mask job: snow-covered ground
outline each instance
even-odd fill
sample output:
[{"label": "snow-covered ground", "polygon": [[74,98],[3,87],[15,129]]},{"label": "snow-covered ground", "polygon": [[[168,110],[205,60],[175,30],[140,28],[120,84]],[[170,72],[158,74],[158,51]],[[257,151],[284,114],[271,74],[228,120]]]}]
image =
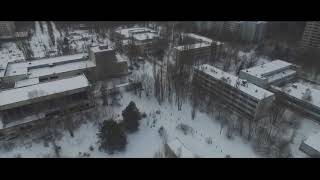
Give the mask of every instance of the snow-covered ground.
[{"label": "snow-covered ground", "polygon": [[[59,56],[58,47],[58,42],[63,41],[64,37],[68,37],[71,40],[70,45],[74,53],[81,53],[87,50],[87,46],[91,44],[105,44],[114,45],[108,38],[108,33],[105,38],[101,37],[98,33],[86,30],[69,29],[67,34],[65,29],[57,29],[55,23],[51,21],[36,21],[34,24],[34,28],[29,31],[31,31],[31,35],[30,39],[18,40],[20,41],[2,42],[0,50],[0,64],[7,62],[18,60],[25,60],[26,58],[22,50],[18,48],[18,44],[24,43],[31,51],[33,55],[32,58],[33,59],[43,58],[49,56]],[[49,25],[52,27],[52,31],[53,39],[50,38]]]},{"label": "snow-covered ground", "polygon": [[[241,138],[236,138],[232,140],[228,140],[223,130],[220,135],[220,125],[204,113],[197,113],[196,120],[191,120],[191,108],[189,104],[185,104],[182,108],[182,111],[178,111],[176,106],[165,103],[160,106],[154,98],[149,99],[144,97],[140,98],[130,92],[125,92],[121,101],[121,107],[115,107],[114,112],[119,115],[130,101],[134,101],[139,109],[147,114],[147,117],[141,121],[139,131],[128,136],[128,144],[125,152],[111,155],[98,151],[96,142],[98,141],[96,134],[98,131],[98,127],[92,123],[83,124],[79,129],[75,131],[73,139],[66,131],[61,140],[56,142],[61,148],[61,157],[78,157],[79,152],[88,152],[92,155],[89,157],[153,157],[154,153],[160,149],[162,145],[162,141],[158,134],[158,130],[162,125],[168,133],[169,140],[177,137],[196,154],[202,157],[224,157],[231,154],[231,157],[257,157],[251,148],[250,144],[245,143]],[[19,154],[23,157],[54,157],[54,152],[51,146],[46,148],[42,143],[32,143],[31,148],[29,144],[16,148],[11,151],[7,152],[0,151],[0,157],[14,157]],[[194,129],[194,135],[185,135],[181,132],[176,130],[176,126],[181,122],[190,126]],[[212,144],[207,144],[205,140],[208,136],[212,138]],[[94,147],[94,151],[90,153],[89,149],[90,145]],[[155,118],[156,119],[154,128],[152,125]],[[156,114],[156,110],[160,110],[160,114]]]}]

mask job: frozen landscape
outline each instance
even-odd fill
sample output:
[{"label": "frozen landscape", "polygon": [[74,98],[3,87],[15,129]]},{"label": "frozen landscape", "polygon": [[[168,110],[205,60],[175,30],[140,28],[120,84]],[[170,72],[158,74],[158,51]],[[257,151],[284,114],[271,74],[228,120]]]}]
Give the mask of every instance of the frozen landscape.
[{"label": "frozen landscape", "polygon": [[[140,94],[134,91],[120,90],[119,94],[115,96],[116,102],[105,106],[98,95],[95,98],[96,107],[75,114],[71,116],[74,122],[78,122],[71,135],[69,131],[63,128],[58,128],[58,135],[54,143],[48,142],[36,132],[28,137],[20,137],[9,142],[5,142],[0,149],[0,158],[12,158],[16,157],[29,158],[35,157],[40,158],[56,157],[77,158],[85,157],[96,158],[154,158],[156,153],[163,151],[166,142],[170,142],[178,138],[195,156],[203,158],[256,158],[273,157],[257,151],[256,144],[237,130],[230,135],[229,128],[218,117],[218,110],[208,112],[202,108],[194,109],[189,93],[181,102],[181,107],[179,107],[178,93],[172,92],[172,100],[165,98],[159,101],[159,97],[154,95],[160,89],[157,83],[170,84],[170,79],[167,71],[174,60],[170,47],[165,50],[163,62],[149,56],[144,57],[144,61],[134,63],[128,77],[118,80],[110,79],[98,82],[92,85],[95,93],[99,94],[102,86],[112,87],[116,84],[128,84],[128,79],[142,81],[143,90]],[[1,44],[0,55],[0,64],[4,64],[9,62],[33,60],[52,57],[61,56],[63,52],[61,44],[67,36],[71,54],[87,53],[91,45],[107,45],[112,47],[117,46],[110,39],[110,32],[104,28],[100,33],[90,30],[80,30],[72,27],[59,29],[53,21],[40,22],[36,21],[28,39],[12,42],[5,42]],[[127,135],[127,143],[125,150],[111,154],[100,150],[98,134],[102,122],[111,118],[120,123],[123,119],[122,112],[132,100],[140,112],[147,115],[140,120],[138,130]],[[299,150],[300,143],[310,136],[320,132],[320,125],[317,121],[294,112],[290,109],[285,108],[283,117],[287,117],[284,123],[293,118],[298,125],[287,128],[283,134],[288,134],[290,157],[303,158],[308,156]],[[261,65],[273,61],[270,57],[256,55],[254,48],[246,52],[242,50],[237,51],[231,48],[226,48],[226,54],[211,64],[233,75],[237,76],[240,69]],[[132,58],[128,54],[117,52],[116,57],[122,61],[128,61]],[[165,139],[159,135],[159,129],[164,129],[167,135]],[[0,95],[0,105],[6,101],[12,101]],[[160,92],[166,94],[171,85],[167,85]],[[187,132],[180,129],[181,125],[189,128]],[[182,87],[181,95],[190,87]],[[71,81],[64,88],[74,85]],[[161,74],[161,80],[157,81],[159,74]],[[62,70],[68,65],[61,65]],[[231,118],[239,119],[238,115]],[[55,149],[59,146],[59,152]],[[24,94],[26,99],[28,95]]]}]

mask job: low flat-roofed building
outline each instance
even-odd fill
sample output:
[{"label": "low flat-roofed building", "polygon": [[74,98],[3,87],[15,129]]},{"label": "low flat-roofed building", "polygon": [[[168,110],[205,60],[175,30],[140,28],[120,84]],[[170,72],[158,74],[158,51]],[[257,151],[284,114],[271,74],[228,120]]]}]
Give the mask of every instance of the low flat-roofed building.
[{"label": "low flat-roofed building", "polygon": [[263,88],[269,88],[271,84],[272,85],[277,85],[288,82],[296,77],[297,73],[293,68],[292,64],[285,61],[279,60],[274,60],[274,61],[257,66],[247,69],[241,70],[239,76],[240,78],[245,79],[252,83],[257,85]]},{"label": "low flat-roofed building", "polygon": [[22,86],[17,88],[0,91],[0,119],[2,127],[0,127],[0,134],[11,133],[13,129],[23,126],[27,126],[40,120],[49,119],[63,112],[67,109],[71,111],[78,111],[74,109],[85,109],[91,106],[88,96],[88,93],[90,85],[84,74],[76,76],[58,80],[40,83],[30,82],[26,83]]},{"label": "low flat-roofed building", "polygon": [[52,81],[25,86],[18,88],[11,89],[0,91],[0,110],[4,110],[16,107],[23,105],[34,103],[40,101],[44,99],[49,99],[54,97],[53,95],[57,96],[62,95],[67,95],[76,92],[82,91],[89,87],[89,83],[87,79],[84,75],[80,75],[74,77],[63,79]]},{"label": "low flat-roofed building", "polygon": [[176,138],[175,139],[165,144],[165,148],[166,153],[169,158],[196,158],[197,156],[188,149],[180,140],[181,139]]},{"label": "low flat-roofed building", "polygon": [[260,117],[262,111],[264,111],[271,106],[274,99],[275,98],[273,93],[269,91],[259,87],[245,80],[223,71],[207,64],[204,64],[199,66],[195,66],[194,71],[194,82],[201,87],[221,98],[226,104],[233,111],[244,116],[249,119],[255,119]]},{"label": "low flat-roofed building", "polygon": [[30,61],[18,62],[9,62],[6,66],[6,68],[1,75],[0,78],[5,82],[13,84],[17,81],[28,79],[38,78],[41,82],[43,81],[62,78],[81,74],[85,72],[89,75],[95,70],[96,66],[94,62],[90,60],[86,53],[79,54],[49,58],[42,59]]},{"label": "low flat-roofed building", "polygon": [[319,121],[320,121],[320,90],[310,87],[298,82],[294,83],[289,83],[285,85],[280,87],[276,86],[271,86],[272,91],[276,92],[279,96],[284,97],[280,99],[290,106],[294,108],[315,118]]},{"label": "low flat-roofed building", "polygon": [[315,133],[317,134],[312,135],[309,137],[304,141],[303,140],[299,148],[300,150],[309,156],[315,158],[320,158],[320,133]]}]

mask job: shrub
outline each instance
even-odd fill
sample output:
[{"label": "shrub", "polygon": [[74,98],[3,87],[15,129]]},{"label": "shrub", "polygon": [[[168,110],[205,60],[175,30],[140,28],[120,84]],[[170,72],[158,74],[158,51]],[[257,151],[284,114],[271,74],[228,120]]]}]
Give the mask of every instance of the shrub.
[{"label": "shrub", "polygon": [[192,134],[193,136],[194,133],[194,129],[188,125],[181,123],[177,125],[176,129],[181,131],[185,134],[183,135]]}]

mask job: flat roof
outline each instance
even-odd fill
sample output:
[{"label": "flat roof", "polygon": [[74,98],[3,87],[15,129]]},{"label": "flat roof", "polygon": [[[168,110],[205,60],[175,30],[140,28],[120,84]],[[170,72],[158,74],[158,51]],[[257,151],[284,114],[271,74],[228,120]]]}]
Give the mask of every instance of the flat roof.
[{"label": "flat roof", "polygon": [[159,35],[155,33],[146,32],[148,33],[144,33],[134,34],[133,37],[137,40],[142,41],[144,40],[153,39],[157,37],[159,37]]},{"label": "flat roof", "polygon": [[299,82],[295,82],[297,83],[292,83],[286,84],[286,85],[281,87],[277,87],[273,86],[274,88],[283,92],[290,96],[294,97],[300,100],[302,100],[307,89],[309,89],[311,93],[311,100],[309,101],[304,100],[304,101],[309,103],[315,106],[320,110],[320,90],[315,89],[310,86],[305,85]]},{"label": "flat roof", "polygon": [[[229,81],[230,82],[225,82],[234,87],[237,85],[237,81],[239,81],[238,89],[244,93],[250,96],[259,100],[261,100],[270,96],[271,96],[275,95],[271,92],[257,86],[251,83],[250,83],[243,79],[238,78],[238,77],[223,71],[213,66],[207,64],[203,64],[196,68],[213,77],[216,79],[220,79],[221,80],[223,78]],[[244,81],[246,85],[246,86],[241,85]]]},{"label": "flat roof", "polygon": [[268,76],[268,83],[270,83],[286,77],[288,77],[294,74],[296,74],[296,71],[291,69],[287,69],[287,70],[274,74],[270,76]]},{"label": "flat roof", "polygon": [[91,60],[84,58],[88,55],[85,53],[81,53],[79,54],[56,57],[30,61],[27,62],[9,63],[6,70],[5,76],[27,75],[31,78],[43,76],[58,73],[66,72],[81,69],[93,67],[95,66],[94,62],[90,61]]},{"label": "flat roof", "polygon": [[34,85],[39,83],[39,78],[30,78],[32,79],[28,79],[17,81],[15,82],[15,86],[14,88],[24,87],[25,86]]},{"label": "flat roof", "polygon": [[88,68],[92,68],[96,66],[94,62],[88,60],[86,61],[82,61],[69,63],[58,65],[39,68],[34,69],[30,69],[28,72],[29,74],[29,78],[32,78],[45,76],[63,73],[66,72],[78,70],[83,70]]},{"label": "flat roof", "polygon": [[304,143],[309,146],[316,150],[316,151],[320,152],[320,132],[317,133],[313,135],[312,135],[305,140]]},{"label": "flat roof", "polygon": [[[91,47],[91,50],[94,52],[99,52],[112,51],[113,50],[110,45],[106,46],[108,45],[102,45],[104,46],[99,46]],[[103,47],[105,48],[100,48]]]},{"label": "flat roof", "polygon": [[211,46],[211,44],[205,42],[201,43],[198,43],[185,45],[173,47],[176,49],[180,51],[190,50],[191,49],[195,49],[207,47]]},{"label": "flat roof", "polygon": [[210,43],[214,43],[218,45],[223,44],[222,42],[213,40],[204,36],[198,35],[199,34],[190,33],[187,33],[183,34],[191,38],[199,40]]},{"label": "flat roof", "polygon": [[154,38],[159,36],[157,32],[158,31],[153,30],[149,28],[143,27],[138,27],[136,28],[126,28],[118,30],[116,32],[122,35],[126,38],[130,38],[130,34],[132,34],[133,38],[137,40],[141,41],[149,39],[154,39]]},{"label": "flat roof", "polygon": [[157,32],[149,28],[145,27],[136,27],[132,28],[125,28],[117,30],[115,31],[118,33],[125,36],[125,38],[129,38],[130,37],[129,33],[142,33],[146,31],[148,31],[152,33],[157,33]]},{"label": "flat roof", "polygon": [[29,101],[33,99],[39,98],[61,93],[75,90],[85,88],[89,86],[89,83],[87,79],[84,75],[80,75],[74,77],[47,82],[28,86],[1,91],[0,92],[0,110],[2,110],[16,107],[15,103]]},{"label": "flat roof", "polygon": [[209,38],[199,35],[192,33],[185,33],[184,35],[194,39],[196,39],[211,43],[213,42],[213,40]]},{"label": "flat roof", "polygon": [[178,138],[175,138],[175,139],[171,141],[168,143],[167,144],[171,150],[175,153],[175,155],[179,156],[181,158],[195,158],[195,155],[187,148],[185,146]]},{"label": "flat roof", "polygon": [[290,67],[292,64],[285,61],[279,60],[275,60],[268,63],[257,66],[248,69],[240,70],[242,71],[253,76],[255,76],[259,78],[264,78],[264,76],[268,75],[268,74],[283,68]]}]

